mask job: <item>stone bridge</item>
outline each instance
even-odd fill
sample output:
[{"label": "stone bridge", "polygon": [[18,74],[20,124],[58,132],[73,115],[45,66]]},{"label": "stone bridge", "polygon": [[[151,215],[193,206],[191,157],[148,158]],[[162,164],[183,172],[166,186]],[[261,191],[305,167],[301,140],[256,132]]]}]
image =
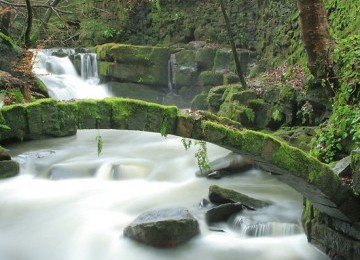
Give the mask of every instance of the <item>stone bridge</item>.
[{"label": "stone bridge", "polygon": [[288,184],[304,195],[305,199],[305,208],[302,220],[309,240],[318,244],[320,248],[330,254],[333,252],[348,259],[354,259],[360,255],[360,199],[350,188],[343,185],[337,175],[326,165],[298,149],[278,140],[270,135],[242,128],[238,123],[225,118],[221,118],[207,112],[197,113],[184,113],[174,106],[164,106],[131,99],[117,98],[108,98],[103,100],[81,100],[69,102],[63,102],[50,99],[44,99],[31,103],[3,107],[0,114],[0,140],[2,144],[8,142],[38,139],[49,137],[62,137],[76,134],[77,129],[122,129],[158,132],[164,135],[170,134],[182,137],[203,140],[219,145],[247,157],[262,168]]}]

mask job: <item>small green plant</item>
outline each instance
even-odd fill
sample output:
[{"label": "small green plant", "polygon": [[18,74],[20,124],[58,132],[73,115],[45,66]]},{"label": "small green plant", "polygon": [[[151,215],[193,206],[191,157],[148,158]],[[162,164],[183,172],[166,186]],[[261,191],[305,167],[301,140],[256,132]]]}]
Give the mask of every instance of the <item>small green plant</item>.
[{"label": "small green plant", "polygon": [[117,33],[117,31],[113,28],[108,28],[103,31],[103,35],[105,39],[113,39],[114,37]]},{"label": "small green plant", "polygon": [[97,147],[97,151],[98,157],[99,157],[102,151],[103,145],[103,141],[102,136],[98,134],[96,137]]},{"label": "small green plant", "polygon": [[187,138],[182,138],[181,141],[186,151],[190,148],[192,144],[192,140]]},{"label": "small green plant", "polygon": [[162,137],[163,135],[166,139],[167,133],[167,122],[164,120],[161,125],[160,128],[160,133]]},{"label": "small green plant", "polygon": [[246,115],[248,120],[249,120],[249,122],[253,123],[255,120],[255,115],[254,111],[250,108],[245,108],[244,111]]},{"label": "small green plant", "polygon": [[276,107],[272,113],[272,117],[274,121],[278,122],[282,120],[282,116],[280,111],[279,111]]},{"label": "small green plant", "polygon": [[202,140],[195,140],[194,142],[190,139],[186,138],[182,138],[181,141],[186,151],[190,149],[190,148],[193,144],[198,147],[197,151],[195,153],[195,157],[200,170],[202,173],[211,170],[211,165],[209,161],[207,153],[207,149],[206,142]]},{"label": "small green plant", "polygon": [[211,170],[211,165],[208,158],[207,151],[206,142],[202,140],[196,140],[194,144],[199,146],[197,152],[196,150],[195,156],[197,160],[198,165],[202,173]]}]

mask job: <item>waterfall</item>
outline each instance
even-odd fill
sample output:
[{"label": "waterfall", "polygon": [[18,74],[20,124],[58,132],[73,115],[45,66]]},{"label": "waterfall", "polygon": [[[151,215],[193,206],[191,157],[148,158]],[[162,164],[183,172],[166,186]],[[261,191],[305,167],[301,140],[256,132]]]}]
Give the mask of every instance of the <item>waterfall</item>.
[{"label": "waterfall", "polygon": [[99,83],[98,68],[96,54],[94,53],[80,53],[79,56],[80,56],[81,64],[81,78],[84,80],[93,80],[97,83]]},{"label": "waterfall", "polygon": [[302,227],[298,223],[294,223],[293,218],[292,220],[288,218],[283,216],[280,208],[275,209],[279,212],[274,212],[274,209],[270,208],[266,210],[258,210],[253,212],[246,210],[241,213],[234,216],[235,217],[230,218],[228,222],[232,229],[239,233],[243,236],[260,237],[268,236],[269,237],[274,237],[296,235],[302,233],[303,231]]},{"label": "waterfall", "polygon": [[99,84],[100,80],[98,74],[96,54],[90,53],[79,53],[81,61],[81,75],[78,74],[74,65],[69,58],[69,55],[73,55],[75,51],[71,49],[60,50],[68,55],[64,57],[53,56],[54,52],[60,51],[56,49],[44,49],[42,50],[34,50],[33,71],[38,78],[45,84],[48,90],[49,96],[55,99],[60,100],[83,99],[87,98],[100,99],[111,96],[111,94],[105,85]]},{"label": "waterfall", "polygon": [[168,63],[168,85],[169,93],[173,93],[176,88],[176,79],[175,81],[176,73],[176,58],[175,54],[171,54]]}]

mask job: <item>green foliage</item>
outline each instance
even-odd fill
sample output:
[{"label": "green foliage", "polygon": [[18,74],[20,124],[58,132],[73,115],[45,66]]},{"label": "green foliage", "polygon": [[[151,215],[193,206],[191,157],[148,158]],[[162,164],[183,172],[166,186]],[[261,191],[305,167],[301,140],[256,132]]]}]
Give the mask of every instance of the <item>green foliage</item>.
[{"label": "green foliage", "polygon": [[[328,121],[324,123],[321,129],[317,131],[317,137],[315,141],[313,150],[311,152],[321,160],[328,163],[334,160],[340,159],[340,155],[344,152],[345,147],[344,146],[346,140],[350,140],[358,146],[360,145],[360,104],[349,104],[340,97],[335,104],[333,113]],[[342,86],[341,93],[338,95],[341,96],[347,93],[346,86]]]},{"label": "green foliage", "polygon": [[101,135],[97,135],[96,137],[97,147],[97,151],[98,157],[99,157],[102,151],[103,145],[103,140]]},{"label": "green foliage", "polygon": [[196,159],[201,172],[205,172],[211,170],[211,165],[208,158],[207,153],[207,151],[206,142],[202,140],[196,140],[194,144],[199,146],[198,149],[195,154]]},{"label": "green foliage", "polygon": [[334,50],[334,58],[335,64],[336,74],[340,76],[340,81],[347,86],[345,91],[341,91],[342,95],[346,95],[343,98],[351,102],[355,100],[360,98],[360,85],[359,81],[360,77],[360,34],[356,34],[343,39],[339,42]]},{"label": "green foliage", "polygon": [[249,122],[253,123],[255,120],[255,115],[254,111],[250,108],[246,107],[244,107],[244,111],[248,120],[249,120]]},{"label": "green foliage", "polygon": [[181,141],[186,151],[190,149],[190,148],[193,144],[198,147],[197,151],[195,153],[195,158],[197,159],[197,163],[202,173],[211,170],[211,165],[208,158],[207,152],[206,141],[200,140],[196,140],[195,139],[194,144],[191,139],[186,138],[182,138]]},{"label": "green foliage", "polygon": [[106,28],[103,33],[104,38],[106,39],[110,39],[114,38],[117,33],[117,31],[113,28]]},{"label": "green foliage", "polygon": [[161,136],[162,136],[166,137],[167,135],[167,131],[168,129],[166,121],[163,121],[161,124],[160,128],[160,132]]},{"label": "green foliage", "polygon": [[182,138],[181,141],[186,151],[190,149],[188,148],[190,148],[192,144],[192,140],[187,138]]},{"label": "green foliage", "polygon": [[272,113],[272,117],[274,121],[278,121],[277,122],[282,120],[282,116],[280,111],[279,111],[276,107]]}]

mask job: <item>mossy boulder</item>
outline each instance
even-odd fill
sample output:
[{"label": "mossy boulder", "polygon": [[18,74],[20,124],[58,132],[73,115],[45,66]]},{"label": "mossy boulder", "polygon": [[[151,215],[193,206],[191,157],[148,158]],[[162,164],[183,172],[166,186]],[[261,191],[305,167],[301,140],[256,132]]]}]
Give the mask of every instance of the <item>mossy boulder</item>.
[{"label": "mossy boulder", "polygon": [[207,94],[200,94],[196,96],[195,96],[191,103],[191,109],[192,111],[199,110],[207,110],[209,107],[208,98],[207,100],[208,96]]},{"label": "mossy boulder", "polygon": [[202,87],[206,87],[210,86],[212,87],[222,85],[223,81],[223,74],[219,72],[213,71],[205,71],[201,72],[199,77],[200,79],[200,84]]},{"label": "mossy boulder", "polygon": [[223,98],[224,93],[228,87],[226,86],[219,86],[211,88],[208,94],[208,98],[207,98],[209,105],[209,111],[215,113],[217,113],[218,112],[223,101],[224,101]]},{"label": "mossy boulder", "polygon": [[216,49],[214,48],[202,48],[195,51],[195,61],[197,62],[199,69],[199,70],[206,71],[212,70],[212,69],[214,65],[214,60],[216,52]]},{"label": "mossy boulder", "polygon": [[195,86],[197,85],[198,77],[198,65],[195,59],[195,51],[191,50],[183,50],[174,54],[175,56],[175,65],[174,63],[175,68],[173,68],[175,73],[175,78],[174,82],[176,86]]},{"label": "mossy boulder", "polygon": [[145,46],[138,46],[123,44],[108,43],[103,45],[96,46],[95,49],[98,59],[100,60],[99,65],[99,75],[103,77],[115,78],[121,81],[143,84],[161,87],[167,86],[168,80],[167,69],[168,71],[168,61],[170,57],[171,50],[168,48]]},{"label": "mossy boulder", "polygon": [[18,162],[11,160],[7,160],[5,161],[0,161],[0,179],[13,177],[19,174],[20,170],[20,167]]},{"label": "mossy boulder", "polygon": [[135,219],[131,224],[124,229],[124,236],[128,237],[134,240],[151,246],[164,248],[175,247],[188,241],[195,236],[199,235],[200,233],[199,225],[197,221],[186,208],[167,208],[163,209],[153,210],[142,214]]},{"label": "mossy boulder", "polygon": [[222,204],[239,202],[249,207],[254,208],[260,208],[269,206],[272,203],[252,198],[246,195],[236,191],[229,189],[223,188],[219,186],[215,185],[211,185],[209,188],[209,198],[212,203],[217,204]]},{"label": "mossy boulder", "polygon": [[214,66],[213,68],[215,71],[224,73],[225,72],[234,71],[234,60],[233,55],[231,49],[228,49],[222,48],[217,50],[214,60]]},{"label": "mossy boulder", "polygon": [[1,109],[2,114],[5,121],[6,126],[10,128],[10,132],[8,128],[1,128],[1,137],[3,140],[6,139],[12,139],[23,140],[25,137],[28,127],[28,123],[26,117],[25,109],[23,105],[13,105],[9,106],[3,106]]}]

